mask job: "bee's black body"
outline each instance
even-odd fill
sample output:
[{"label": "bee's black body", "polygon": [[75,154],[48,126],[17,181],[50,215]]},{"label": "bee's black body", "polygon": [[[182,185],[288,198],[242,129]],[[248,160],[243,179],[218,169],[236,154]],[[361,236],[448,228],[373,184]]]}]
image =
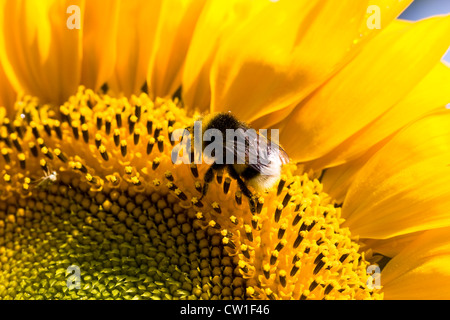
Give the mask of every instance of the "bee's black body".
[{"label": "bee's black body", "polygon": [[[206,172],[204,176],[204,183],[202,197],[206,194],[208,188],[208,184],[213,180],[214,172],[220,171],[226,169],[231,177],[236,180],[243,194],[250,199],[250,204],[254,209],[254,203],[253,196],[247,185],[251,184],[256,189],[262,189],[261,186],[268,180],[261,176],[261,171],[264,165],[258,162],[258,163],[250,165],[246,159],[245,164],[238,164],[238,162],[231,164],[226,164],[224,160],[222,163],[215,161]],[[230,113],[223,112],[221,113],[212,114],[202,118],[202,133],[210,129],[215,129],[221,131],[223,134],[223,140],[224,146],[227,145],[226,136],[226,130],[231,129],[235,130],[242,129],[244,132],[251,128],[246,124],[238,120],[235,116]],[[276,163],[270,165],[281,167],[281,163],[286,163],[288,160],[286,153],[280,148],[281,152]],[[209,145],[213,141],[203,141],[203,149]],[[248,157],[248,148],[246,148],[246,157]],[[269,154],[271,150],[269,145],[268,146]],[[246,138],[246,142],[249,143],[248,138]],[[236,154],[234,154],[235,159],[236,161]],[[227,150],[229,153],[230,149]],[[276,159],[276,157],[271,159]]]}]

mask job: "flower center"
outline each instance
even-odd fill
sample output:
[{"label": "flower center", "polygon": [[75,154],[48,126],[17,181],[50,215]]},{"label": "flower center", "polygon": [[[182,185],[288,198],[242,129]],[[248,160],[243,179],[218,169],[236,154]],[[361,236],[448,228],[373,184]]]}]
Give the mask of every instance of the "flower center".
[{"label": "flower center", "polygon": [[256,195],[254,208],[226,172],[217,174],[205,197],[201,198],[204,173],[209,165],[172,164],[171,152],[175,142],[170,138],[173,130],[191,125],[193,121],[175,101],[160,99],[151,100],[145,93],[128,99],[110,97],[81,87],[56,113],[49,105],[38,106],[36,99],[25,97],[15,105],[18,111],[16,119],[3,119],[0,128],[0,255],[0,297],[20,299],[78,299],[82,298],[145,299],[268,299],[379,298],[381,294],[367,286],[366,262],[351,238],[348,230],[340,228],[340,210],[322,190],[321,184],[304,174],[296,175],[297,166],[286,165],[279,183],[265,194]]}]

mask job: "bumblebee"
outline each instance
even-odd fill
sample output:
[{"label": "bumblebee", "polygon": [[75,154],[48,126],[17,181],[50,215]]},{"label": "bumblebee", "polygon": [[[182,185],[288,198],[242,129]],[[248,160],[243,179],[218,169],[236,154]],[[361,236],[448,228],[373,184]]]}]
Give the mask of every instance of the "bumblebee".
[{"label": "bumblebee", "polygon": [[241,191],[249,200],[251,205],[254,206],[253,194],[248,187],[252,188],[257,192],[262,192],[270,188],[279,180],[282,166],[290,161],[287,154],[278,144],[262,134],[261,130],[257,132],[245,123],[239,120],[230,112],[212,113],[198,119],[195,123],[201,125],[201,135],[195,134],[196,130],[195,126],[187,128],[190,132],[194,131],[194,147],[197,139],[202,139],[201,145],[203,158],[209,159],[210,166],[205,173],[201,199],[206,195],[209,183],[213,180],[215,173],[226,170],[231,178],[236,180]]}]

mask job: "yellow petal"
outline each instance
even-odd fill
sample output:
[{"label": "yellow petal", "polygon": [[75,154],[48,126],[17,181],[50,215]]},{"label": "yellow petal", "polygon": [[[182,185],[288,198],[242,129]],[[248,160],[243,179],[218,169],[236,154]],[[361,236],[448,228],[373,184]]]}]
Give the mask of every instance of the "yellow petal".
[{"label": "yellow petal", "polygon": [[396,104],[382,115],[364,128],[350,137],[325,156],[310,164],[311,167],[316,169],[330,166],[334,166],[358,157],[374,144],[377,143],[413,120],[433,110],[446,105],[450,100],[450,92],[449,88],[450,78],[450,69],[445,63],[438,63],[424,79]]},{"label": "yellow petal", "polygon": [[158,25],[156,31],[155,40],[148,68],[147,79],[151,91],[155,96],[164,97],[174,94],[181,84],[181,77],[186,55],[198,18],[205,3],[205,0],[198,0],[194,1],[188,0],[168,0],[163,1]]},{"label": "yellow petal", "polygon": [[113,91],[128,96],[139,93],[146,80],[149,62],[155,39],[156,31],[160,14],[161,0],[150,1],[124,0],[119,3],[120,9],[117,28],[116,49],[116,63],[114,75],[109,83]]},{"label": "yellow petal", "polygon": [[[244,120],[251,122],[270,113],[283,109],[303,99],[350,60],[367,40],[373,36],[377,30],[367,28],[366,19],[367,2],[307,1],[280,1],[268,5],[239,32],[234,33],[223,42],[214,60],[211,70],[211,111],[230,110]],[[382,12],[387,3],[394,4],[390,8],[398,14],[409,1],[398,2],[382,1]],[[385,20],[393,17],[388,13]]]},{"label": "yellow petal", "polygon": [[364,128],[386,112],[416,86],[423,77],[436,65],[447,49],[449,44],[448,35],[450,31],[450,16],[433,18],[413,23],[401,22],[393,23],[366,45],[359,55],[311,96],[297,107],[285,121],[280,124],[281,128],[280,140],[295,159],[302,161],[314,160],[331,151],[344,141]]},{"label": "yellow petal", "polygon": [[390,109],[378,118],[361,130],[350,137],[329,153],[323,157],[308,165],[314,169],[337,165],[345,161],[348,161],[359,156],[374,144],[377,143],[408,123],[426,113],[446,105],[450,100],[450,92],[449,88],[450,80],[450,67],[440,61],[431,71],[417,86]]},{"label": "yellow petal", "polygon": [[418,232],[411,233],[404,235],[398,236],[387,239],[361,239],[362,244],[361,247],[362,251],[372,250],[373,253],[380,254],[391,258],[397,255],[404,249],[419,237],[426,231],[420,231]]},{"label": "yellow petal", "polygon": [[278,129],[279,128],[278,124],[284,120],[284,119],[290,115],[290,114],[295,108],[297,104],[295,103],[294,103],[282,109],[276,110],[270,113],[260,117],[252,122],[251,124],[253,128],[274,128]]},{"label": "yellow petal", "polygon": [[198,20],[187,54],[182,77],[183,99],[185,105],[203,111],[209,110],[211,96],[209,79],[211,66],[215,54],[222,42],[234,32],[242,32],[241,28],[256,14],[265,6],[271,3],[266,0],[249,1],[247,0],[232,0],[226,1],[216,0],[207,2]]},{"label": "yellow petal", "polygon": [[381,286],[382,284],[385,299],[450,299],[450,253],[449,228],[442,228],[435,230],[427,231],[403,250],[388,263],[381,274]]},{"label": "yellow petal", "polygon": [[[340,159],[351,159],[368,148],[377,143],[384,144],[380,139],[384,138],[422,113],[444,107],[450,100],[450,91],[448,88],[450,81],[450,68],[443,63],[439,63],[433,69],[411,92],[385,114],[359,133],[355,135],[340,146],[333,152],[311,163],[307,164],[307,168],[315,169],[319,169],[331,164],[333,160]],[[322,181],[324,185],[324,190],[337,200],[342,202],[349,187],[358,171],[380,147],[376,145],[362,155],[341,165],[327,169],[324,174]]]},{"label": "yellow petal", "polygon": [[398,133],[387,143],[366,163],[355,177],[349,189],[343,205],[343,216],[346,220],[344,225],[349,227],[353,234],[358,235],[362,238],[372,238],[383,239],[418,231],[443,227],[450,225],[450,190],[448,186],[450,182],[450,111],[442,107],[443,111],[429,115],[408,126]]},{"label": "yellow petal", "polygon": [[83,27],[83,54],[81,80],[81,84],[96,91],[106,82],[110,79],[114,71],[114,67],[116,54],[116,45],[117,27],[119,8],[119,1],[88,0],[86,4]]},{"label": "yellow petal", "polygon": [[[7,77],[2,67],[0,65],[0,107],[4,107],[5,114],[3,116],[7,116],[12,118],[14,114],[14,104],[16,100],[17,95],[15,90],[10,82]],[[2,114],[0,114],[0,118],[2,118]]]},{"label": "yellow petal", "polygon": [[[361,169],[372,156],[382,147],[383,143],[374,146],[370,149],[363,155],[351,161],[342,165],[327,169],[324,171],[323,176],[321,180],[324,186],[324,191],[334,198],[338,203],[343,203],[348,191],[350,186],[354,179]],[[310,168],[306,168],[307,171]]]},{"label": "yellow petal", "polygon": [[0,59],[7,76],[17,91],[24,91],[40,98],[42,102],[62,103],[70,95],[75,92],[79,83],[82,51],[82,29],[68,29],[67,20],[71,18],[71,13],[66,13],[69,6],[77,5],[82,13],[84,9],[84,1],[79,0],[71,1],[58,1],[54,0],[42,1],[5,0],[1,2],[0,17]]}]

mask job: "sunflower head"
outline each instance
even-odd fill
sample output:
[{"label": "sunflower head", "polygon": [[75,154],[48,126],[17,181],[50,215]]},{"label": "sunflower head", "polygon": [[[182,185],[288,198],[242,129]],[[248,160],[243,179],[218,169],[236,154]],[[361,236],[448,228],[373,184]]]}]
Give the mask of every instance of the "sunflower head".
[{"label": "sunflower head", "polygon": [[[349,230],[340,228],[340,208],[324,193],[318,180],[310,180],[306,174],[298,175],[296,165],[285,165],[279,183],[266,193],[256,198],[256,206],[252,208],[234,180],[225,173],[215,179],[205,197],[200,197],[206,165],[173,164],[171,154],[175,143],[171,137],[173,130],[191,125],[192,121],[176,101],[160,99],[153,101],[144,93],[139,96],[118,99],[80,87],[79,91],[60,107],[59,117],[46,105],[39,106],[35,99],[25,98],[17,103],[23,107],[15,119],[2,119],[2,183],[1,188],[2,240],[2,297],[7,298],[121,298],[146,299],[246,299],[365,298],[378,297],[377,293],[367,287],[366,263],[358,250],[358,245],[351,240]],[[69,266],[79,266],[81,279],[81,290],[69,290],[66,285]]]}]

